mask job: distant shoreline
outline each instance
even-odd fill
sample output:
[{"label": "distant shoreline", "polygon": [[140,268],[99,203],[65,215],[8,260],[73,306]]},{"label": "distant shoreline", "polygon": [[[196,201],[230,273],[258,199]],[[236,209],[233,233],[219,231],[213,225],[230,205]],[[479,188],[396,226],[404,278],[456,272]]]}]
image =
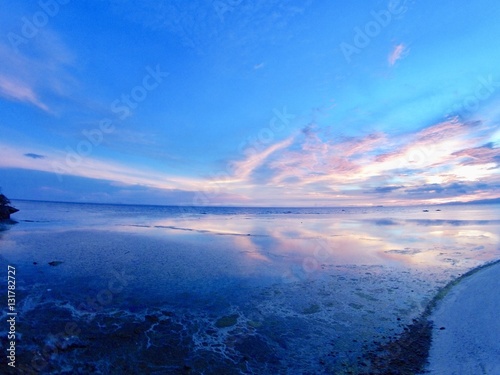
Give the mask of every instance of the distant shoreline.
[{"label": "distant shoreline", "polygon": [[156,207],[167,207],[190,208],[225,208],[256,209],[355,209],[392,208],[405,208],[438,207],[464,205],[475,205],[500,204],[500,196],[499,198],[487,199],[465,202],[453,202],[429,204],[399,205],[376,205],[366,206],[368,205],[350,206],[248,206],[226,205],[209,205],[199,206],[193,205],[171,204],[167,205],[155,204],[125,203],[84,202],[58,201],[37,200],[29,199],[20,199],[12,198],[11,201],[22,202],[35,202],[44,203],[67,204],[74,204],[87,205],[85,204],[108,206],[133,206]]}]

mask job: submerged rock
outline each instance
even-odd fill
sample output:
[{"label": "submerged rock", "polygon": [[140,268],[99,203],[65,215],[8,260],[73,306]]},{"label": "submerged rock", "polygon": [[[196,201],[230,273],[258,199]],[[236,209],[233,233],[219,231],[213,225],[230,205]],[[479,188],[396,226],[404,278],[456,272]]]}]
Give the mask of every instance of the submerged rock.
[{"label": "submerged rock", "polygon": [[225,316],[220,318],[216,321],[215,326],[218,328],[223,328],[232,326],[236,324],[239,316],[238,314],[232,314],[234,315]]}]

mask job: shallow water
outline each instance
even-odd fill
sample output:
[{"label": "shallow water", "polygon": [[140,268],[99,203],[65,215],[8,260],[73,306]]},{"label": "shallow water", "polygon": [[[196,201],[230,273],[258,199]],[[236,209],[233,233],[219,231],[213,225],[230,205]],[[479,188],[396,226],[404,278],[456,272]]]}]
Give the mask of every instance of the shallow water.
[{"label": "shallow water", "polygon": [[[436,291],[450,280],[474,267],[499,258],[499,206],[382,207],[370,208],[189,208],[50,203],[18,201],[13,203],[22,210],[14,216],[18,224],[4,225],[0,235],[0,258],[3,268],[8,264],[16,266],[18,326],[18,364],[46,373],[92,373],[290,374],[341,373],[348,370],[360,373],[369,369],[367,351],[401,333],[405,326],[421,313]],[[7,327],[6,323],[0,327],[2,341],[6,337]],[[54,266],[48,264],[54,261],[63,262]],[[7,317],[3,308],[2,322]]]}]

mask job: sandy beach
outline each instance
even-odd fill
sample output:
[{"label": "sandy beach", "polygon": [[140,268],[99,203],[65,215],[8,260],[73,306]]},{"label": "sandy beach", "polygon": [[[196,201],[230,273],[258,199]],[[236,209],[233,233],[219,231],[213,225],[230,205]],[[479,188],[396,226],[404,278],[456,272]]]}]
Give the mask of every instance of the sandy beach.
[{"label": "sandy beach", "polygon": [[429,364],[427,368],[430,374],[437,375],[445,374],[454,375],[500,374],[500,320],[498,314],[500,310],[500,264],[496,263],[465,278],[454,287],[437,306],[430,318],[434,323],[432,344],[430,349]]}]

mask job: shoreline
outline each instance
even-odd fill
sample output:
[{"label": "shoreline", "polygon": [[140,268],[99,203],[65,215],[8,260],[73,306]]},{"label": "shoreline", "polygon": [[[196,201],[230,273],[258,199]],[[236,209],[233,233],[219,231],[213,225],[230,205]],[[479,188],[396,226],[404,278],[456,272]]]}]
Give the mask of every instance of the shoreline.
[{"label": "shoreline", "polygon": [[435,325],[432,345],[429,354],[429,364],[426,368],[426,373],[439,374],[446,372],[452,375],[457,374],[498,374],[500,370],[500,343],[497,338],[500,331],[500,322],[498,318],[498,312],[500,308],[500,296],[498,292],[500,285],[500,265],[496,262],[474,274],[474,277],[468,278],[451,290],[432,313],[432,319]]},{"label": "shoreline", "polygon": [[500,259],[489,262],[470,270],[451,281],[438,292],[427,305],[423,313],[410,324],[405,327],[403,332],[395,339],[368,353],[367,358],[372,362],[373,367],[370,371],[371,374],[398,374],[402,375],[421,374],[426,374],[430,372],[430,354],[436,331],[434,323],[434,314],[440,306],[438,305],[457,287],[463,282],[479,272],[495,266],[500,265]]}]

